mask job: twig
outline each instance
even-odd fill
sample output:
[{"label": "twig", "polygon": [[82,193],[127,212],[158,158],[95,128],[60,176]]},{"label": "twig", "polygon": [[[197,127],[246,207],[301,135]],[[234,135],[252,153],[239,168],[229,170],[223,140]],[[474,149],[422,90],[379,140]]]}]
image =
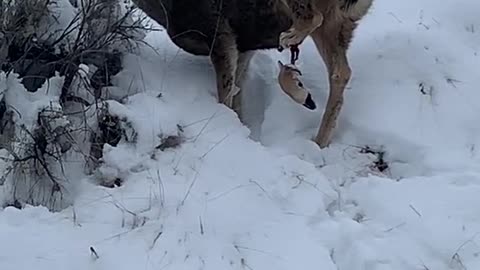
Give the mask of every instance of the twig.
[{"label": "twig", "polygon": [[199,216],[199,220],[200,232],[201,235],[204,235],[204,228],[201,216]]},{"label": "twig", "polygon": [[390,232],[407,224],[405,223],[407,222],[404,222],[396,226],[386,230],[383,232]]},{"label": "twig", "polygon": [[177,208],[177,212],[178,212],[180,208],[184,206],[185,202],[187,199],[197,179],[198,175],[198,171],[196,171],[194,178],[191,183],[183,199]]},{"label": "twig", "polygon": [[149,249],[151,250],[155,247],[156,243],[160,237],[163,233],[163,229],[161,229],[157,234],[152,242],[152,243]]},{"label": "twig", "polygon": [[207,152],[203,154],[200,158],[201,159],[205,158],[208,154],[212,151],[220,144],[231,135],[229,134],[226,135],[219,141],[214,144]]},{"label": "twig", "polygon": [[422,216],[419,212],[419,210],[418,212],[414,206],[410,204],[409,206],[421,219]]},{"label": "twig", "polygon": [[91,252],[92,255],[94,255],[95,259],[99,259],[100,258],[98,254],[95,249],[91,246],[89,247],[91,248],[89,248]]}]

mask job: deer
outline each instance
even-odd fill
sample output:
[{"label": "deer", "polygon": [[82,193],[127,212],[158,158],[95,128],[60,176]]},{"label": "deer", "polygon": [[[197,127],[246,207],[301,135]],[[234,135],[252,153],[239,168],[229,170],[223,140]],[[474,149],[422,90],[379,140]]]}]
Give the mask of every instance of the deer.
[{"label": "deer", "polygon": [[[232,109],[242,119],[241,107],[242,103],[240,92],[246,77],[245,75],[252,58],[257,51],[275,49],[281,50],[301,45],[307,37],[311,37],[327,69],[329,86],[329,94],[319,129],[313,141],[322,149],[330,144],[344,101],[344,91],[351,78],[352,72],[347,57],[347,52],[359,21],[367,14],[374,0],[133,0],[137,7],[164,28],[172,42],[177,46],[190,54],[208,56],[212,64],[216,78],[217,95],[218,101]],[[293,66],[279,62],[280,72],[278,78],[281,89],[297,102],[310,109],[316,109],[308,91],[299,79],[300,71]]]},{"label": "deer", "polygon": [[280,61],[278,61],[279,71],[278,77],[278,81],[282,91],[294,101],[297,103],[302,105],[310,110],[316,110],[316,104],[312,98],[310,91],[304,86],[303,82],[299,78],[302,74],[298,67],[296,67],[294,63],[284,64]]}]

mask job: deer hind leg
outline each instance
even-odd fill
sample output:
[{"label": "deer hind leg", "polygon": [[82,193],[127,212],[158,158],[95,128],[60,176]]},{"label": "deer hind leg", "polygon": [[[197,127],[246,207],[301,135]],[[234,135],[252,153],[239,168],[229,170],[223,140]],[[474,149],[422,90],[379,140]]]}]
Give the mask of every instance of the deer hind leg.
[{"label": "deer hind leg", "polygon": [[245,52],[242,52],[239,54],[235,76],[235,84],[238,88],[240,90],[238,94],[233,97],[233,108],[235,112],[239,115],[240,119],[242,119],[242,94],[241,92],[244,86],[244,80],[245,82],[248,67],[254,54],[254,51],[249,51]]},{"label": "deer hind leg", "polygon": [[329,95],[326,107],[320,127],[315,139],[315,142],[322,148],[329,145],[334,130],[344,101],[344,90],[351,77],[351,70],[346,56],[349,45],[356,23],[348,18],[336,17],[328,20],[328,23],[317,29],[311,35],[313,40],[326,65],[329,76]]},{"label": "deer hind leg", "polygon": [[218,101],[224,104],[230,108],[234,109],[233,102],[235,96],[239,94],[240,89],[236,85],[236,74],[239,54],[233,32],[226,21],[222,20],[219,25],[218,29],[210,56],[215,72],[218,96]]}]

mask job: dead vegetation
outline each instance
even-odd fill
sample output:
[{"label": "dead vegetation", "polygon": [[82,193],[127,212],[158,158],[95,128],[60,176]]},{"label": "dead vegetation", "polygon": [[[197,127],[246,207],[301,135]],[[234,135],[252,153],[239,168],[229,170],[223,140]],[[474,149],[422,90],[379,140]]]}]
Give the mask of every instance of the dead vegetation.
[{"label": "dead vegetation", "polygon": [[[132,52],[142,44],[146,31],[150,30],[145,16],[140,16],[130,1],[110,0],[35,0],[23,1],[5,0],[0,3],[0,71],[3,75],[0,79],[0,85],[7,85],[1,90],[0,113],[0,149],[7,149],[8,155],[2,159],[10,164],[0,183],[8,186],[12,196],[5,204],[19,207],[24,204],[44,205],[53,210],[61,209],[68,204],[68,173],[65,165],[67,156],[82,155],[87,162],[90,172],[102,162],[104,144],[117,145],[121,138],[125,138],[125,128],[131,128],[124,120],[110,114],[106,108],[104,89],[112,85],[111,79],[122,70],[122,58],[125,52]],[[50,99],[49,104],[28,115],[20,108],[16,108],[6,96],[13,91],[20,95],[19,90],[42,95]],[[2,84],[1,80],[10,78],[15,73],[23,87],[13,87],[8,84]],[[30,117],[36,119],[35,123],[28,125],[19,120]],[[51,82],[54,77],[63,79]],[[62,82],[58,86],[55,82]]]},{"label": "dead vegetation", "polygon": [[389,166],[385,159],[384,160],[385,155],[385,151],[381,150],[375,150],[368,146],[364,146],[366,147],[361,148],[360,153],[365,154],[371,154],[375,156],[376,156],[376,160],[372,164],[371,168],[376,170],[380,172],[383,172],[390,168],[389,167]]}]

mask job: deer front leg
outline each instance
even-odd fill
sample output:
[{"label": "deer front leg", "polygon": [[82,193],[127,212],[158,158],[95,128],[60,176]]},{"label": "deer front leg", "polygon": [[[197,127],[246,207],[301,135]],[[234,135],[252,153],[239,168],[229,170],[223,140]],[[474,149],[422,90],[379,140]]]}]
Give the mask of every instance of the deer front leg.
[{"label": "deer front leg", "polygon": [[233,101],[235,96],[239,95],[240,88],[235,85],[237,66],[239,54],[233,33],[225,22],[219,29],[216,38],[210,57],[212,63],[215,71],[218,96],[218,101],[239,113],[234,106]]},{"label": "deer front leg", "polygon": [[313,40],[327,67],[329,76],[329,85],[330,91],[320,128],[316,136],[315,141],[322,149],[329,145],[334,130],[336,126],[337,120],[342,108],[344,100],[344,90],[351,77],[351,71],[346,54],[352,35],[355,25],[351,20],[344,20],[346,21],[334,22],[330,25],[326,25],[314,31],[311,35]]}]

